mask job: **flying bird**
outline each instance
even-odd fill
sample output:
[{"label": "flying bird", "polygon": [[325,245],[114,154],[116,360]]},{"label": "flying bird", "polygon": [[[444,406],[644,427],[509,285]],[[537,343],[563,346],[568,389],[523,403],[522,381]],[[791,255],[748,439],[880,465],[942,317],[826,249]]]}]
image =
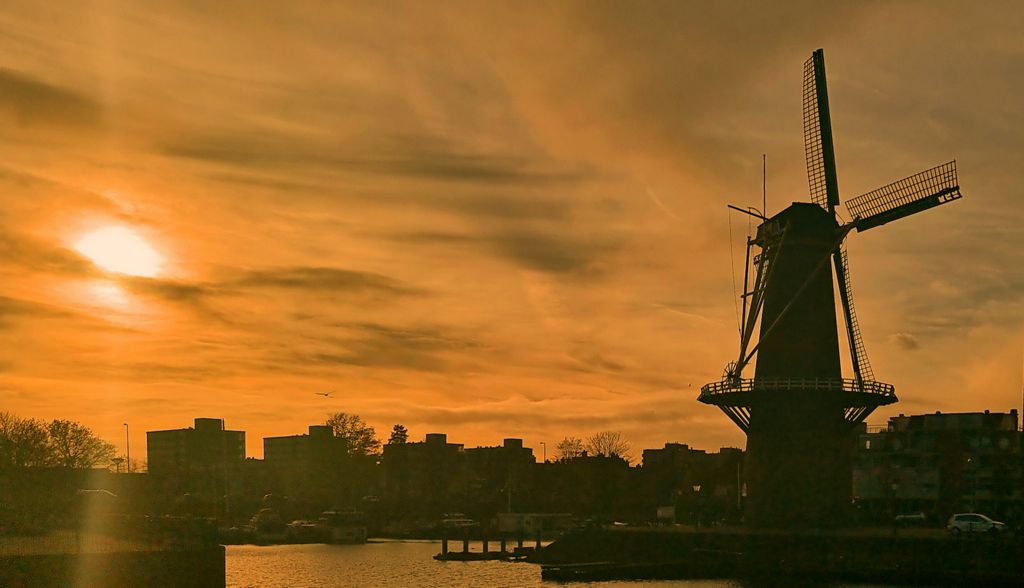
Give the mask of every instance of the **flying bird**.
[{"label": "flying bird", "polygon": [[317,392],[316,395],[320,395],[326,397],[332,397],[332,393],[334,392]]}]

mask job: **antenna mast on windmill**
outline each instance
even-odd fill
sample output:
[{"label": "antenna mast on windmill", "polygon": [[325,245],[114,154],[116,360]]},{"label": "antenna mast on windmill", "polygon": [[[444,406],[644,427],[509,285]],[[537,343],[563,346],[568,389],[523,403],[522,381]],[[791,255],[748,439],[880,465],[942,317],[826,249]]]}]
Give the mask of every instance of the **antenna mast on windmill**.
[{"label": "antenna mast on windmill", "polygon": [[[854,309],[847,254],[842,244],[852,230],[865,231],[961,197],[953,160],[845,202],[851,221],[841,224],[835,210],[840,203],[823,53],[819,48],[803,66],[803,127],[810,202],[797,202],[762,223],[747,244],[747,260],[753,247],[759,250],[745,269],[738,359],[727,364],[722,380],[703,386],[698,401],[717,406],[747,434],[747,522],[759,527],[815,527],[840,525],[852,500],[852,458],[856,428],[876,407],[897,402],[893,386],[875,380]],[[842,378],[835,291],[838,290],[854,377]],[[743,371],[757,354],[754,378],[743,379]]]}]

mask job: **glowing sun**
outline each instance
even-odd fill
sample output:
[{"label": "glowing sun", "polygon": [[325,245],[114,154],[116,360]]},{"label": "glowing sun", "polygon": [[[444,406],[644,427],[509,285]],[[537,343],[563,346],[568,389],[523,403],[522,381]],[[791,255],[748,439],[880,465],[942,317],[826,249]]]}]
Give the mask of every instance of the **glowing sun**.
[{"label": "glowing sun", "polygon": [[161,256],[143,239],[131,230],[123,227],[106,227],[84,235],[74,246],[77,251],[90,259],[99,266],[110,271],[134,276],[153,277],[159,272],[162,260]]}]

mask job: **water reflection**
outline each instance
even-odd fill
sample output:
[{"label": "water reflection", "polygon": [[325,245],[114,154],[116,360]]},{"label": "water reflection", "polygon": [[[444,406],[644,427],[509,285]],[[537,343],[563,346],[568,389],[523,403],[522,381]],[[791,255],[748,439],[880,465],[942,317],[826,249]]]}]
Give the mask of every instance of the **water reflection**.
[{"label": "water reflection", "polygon": [[[440,543],[435,541],[372,541],[364,545],[328,545],[228,546],[226,554],[227,587],[232,588],[266,587],[270,588],[327,586],[432,586],[457,587],[495,586],[516,587],[561,586],[560,582],[542,582],[539,565],[491,561],[469,562],[438,562],[431,557],[440,551]],[[602,588],[635,588],[642,586],[700,588],[759,588],[794,585],[792,581],[766,579],[755,581],[701,580],[625,582],[572,583],[571,586],[598,586]],[[800,583],[806,585],[834,588],[854,586],[825,583],[813,584]],[[480,551],[481,544],[471,544],[471,550]],[[863,584],[855,588],[873,588]]]},{"label": "water reflection", "polygon": [[[493,561],[469,562],[438,562],[431,558],[440,551],[439,541],[375,541],[364,545],[292,545],[270,546],[228,546],[226,556],[227,586],[238,588],[259,587],[276,588],[314,586],[445,586],[456,587],[501,586],[513,587],[556,586],[561,584],[541,581],[539,565]],[[713,581],[674,581],[654,582],[659,587],[686,587],[690,588],[741,587],[740,583],[717,580]],[[603,582],[598,584],[580,583],[572,586],[635,587],[652,583],[624,582]],[[481,550],[478,542],[470,549]]]}]

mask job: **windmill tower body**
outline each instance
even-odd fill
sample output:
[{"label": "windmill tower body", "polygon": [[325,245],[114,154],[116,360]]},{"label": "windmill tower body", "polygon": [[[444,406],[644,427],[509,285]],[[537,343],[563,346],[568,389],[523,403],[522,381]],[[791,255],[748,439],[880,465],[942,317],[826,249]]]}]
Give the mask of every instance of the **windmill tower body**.
[{"label": "windmill tower body", "polygon": [[[841,378],[838,329],[831,266],[826,262],[835,246],[838,229],[835,219],[817,204],[795,203],[760,226],[759,237],[786,232],[773,261],[772,279],[765,289],[761,325],[762,344],[758,351],[747,444],[748,502],[747,518],[763,526],[809,525],[836,515],[838,507],[851,502],[850,457],[853,439],[834,389],[758,389],[756,381],[804,381],[810,378],[838,382]],[[764,336],[773,323],[775,331],[789,334],[783,337]]]},{"label": "windmill tower body", "polygon": [[[819,206],[809,203],[795,203],[764,223],[758,230],[758,237],[767,242],[771,234],[786,232],[773,263],[772,278],[765,291],[760,332],[763,343],[759,348],[756,369],[756,378],[840,378],[841,374],[835,300],[831,268],[827,261],[836,244],[838,229],[835,219]],[[774,329],[787,333],[786,337],[765,337],[765,331],[776,322]]]},{"label": "windmill tower body", "polygon": [[[865,231],[961,197],[954,162],[927,170],[848,201],[845,206],[854,220],[840,224],[836,211],[839,201],[823,56],[819,48],[804,65],[804,133],[811,202],[796,202],[771,218],[751,213],[763,221],[747,244],[739,357],[728,365],[722,380],[703,386],[698,401],[717,406],[748,435],[746,522],[757,527],[822,527],[840,525],[847,520],[852,498],[852,458],[857,428],[876,407],[897,402],[893,386],[874,380],[855,313],[847,257],[842,243],[852,230]],[[849,347],[853,378],[844,378],[841,365],[837,294]],[[743,379],[743,370],[757,356],[753,379]]]}]

